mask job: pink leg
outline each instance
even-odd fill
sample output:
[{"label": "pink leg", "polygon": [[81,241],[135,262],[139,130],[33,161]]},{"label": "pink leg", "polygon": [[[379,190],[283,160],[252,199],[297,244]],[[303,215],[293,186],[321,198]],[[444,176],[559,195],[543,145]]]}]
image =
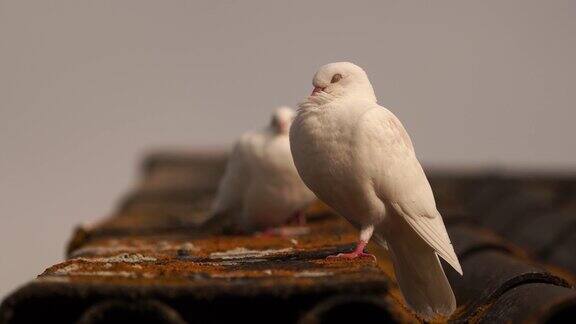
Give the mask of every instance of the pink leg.
[{"label": "pink leg", "polygon": [[349,259],[354,259],[360,257],[369,257],[376,261],[376,257],[374,255],[364,252],[364,250],[373,233],[374,227],[373,225],[369,225],[362,228],[360,232],[360,238],[358,243],[354,251],[350,253],[342,253],[332,256],[327,257],[327,259],[336,259],[340,258]]},{"label": "pink leg", "polygon": [[355,259],[359,257],[369,257],[376,261],[376,257],[374,255],[364,252],[365,246],[366,248],[367,242],[365,241],[359,241],[354,251],[349,253],[340,253],[336,255],[332,255],[327,257],[327,259],[341,259],[339,258],[348,259]]}]

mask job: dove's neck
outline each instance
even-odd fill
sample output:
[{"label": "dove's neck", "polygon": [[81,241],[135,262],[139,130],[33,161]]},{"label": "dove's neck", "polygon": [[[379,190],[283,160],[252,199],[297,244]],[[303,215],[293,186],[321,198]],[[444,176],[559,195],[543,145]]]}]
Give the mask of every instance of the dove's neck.
[{"label": "dove's neck", "polygon": [[[288,131],[277,130],[279,129],[275,127],[270,125],[263,128],[263,132],[268,135],[266,136],[273,137],[287,137],[288,135]],[[289,130],[289,127],[286,129]]]},{"label": "dove's neck", "polygon": [[354,84],[350,89],[349,89],[347,93],[349,97],[359,100],[375,102],[376,104],[377,100],[375,93],[371,84],[369,80],[366,79]]},{"label": "dove's neck", "polygon": [[377,103],[377,99],[371,87],[368,89],[359,89],[356,91],[352,91],[345,93],[347,94],[333,95],[325,92],[321,92],[313,96],[308,97],[305,101],[299,104],[299,110],[307,110],[322,109],[323,107],[327,107],[344,103],[348,103],[360,101],[373,103]]}]

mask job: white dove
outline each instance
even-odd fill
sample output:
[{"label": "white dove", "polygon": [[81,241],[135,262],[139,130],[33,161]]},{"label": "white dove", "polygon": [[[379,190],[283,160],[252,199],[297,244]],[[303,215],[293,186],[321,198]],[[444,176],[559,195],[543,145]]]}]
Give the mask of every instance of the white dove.
[{"label": "white dove", "polygon": [[383,246],[387,245],[391,255],[398,283],[408,305],[423,318],[428,319],[452,314],[456,307],[455,297],[438,258],[438,254],[462,275],[462,270],[447,233],[441,215],[437,210],[432,190],[420,164],[417,160],[411,140],[403,126],[394,114],[378,104],[373,88],[364,70],[352,63],[341,62],[323,65],[313,78],[314,91],[301,106],[290,130],[291,149],[297,170],[304,182],[318,197],[360,230],[359,242],[354,252],[335,256],[347,258],[370,255],[362,252],[372,235]]},{"label": "white dove", "polygon": [[302,219],[304,209],[316,199],[314,194],[307,188],[298,175],[291,155],[288,136],[289,129],[296,112],[289,107],[281,107],[274,112],[270,124],[263,129],[246,133],[242,135],[236,144],[230,156],[225,173],[219,185],[217,194],[212,206],[212,217],[203,225],[206,230],[231,227],[235,230],[250,232],[260,230],[268,230],[274,227],[285,224],[292,217]]}]

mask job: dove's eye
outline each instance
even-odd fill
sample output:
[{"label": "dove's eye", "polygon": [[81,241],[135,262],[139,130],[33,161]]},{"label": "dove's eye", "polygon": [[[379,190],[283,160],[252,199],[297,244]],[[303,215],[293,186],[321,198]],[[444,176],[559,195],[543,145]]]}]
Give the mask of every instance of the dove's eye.
[{"label": "dove's eye", "polygon": [[331,83],[335,83],[341,80],[342,79],[342,75],[340,74],[336,74],[332,77],[331,82]]}]

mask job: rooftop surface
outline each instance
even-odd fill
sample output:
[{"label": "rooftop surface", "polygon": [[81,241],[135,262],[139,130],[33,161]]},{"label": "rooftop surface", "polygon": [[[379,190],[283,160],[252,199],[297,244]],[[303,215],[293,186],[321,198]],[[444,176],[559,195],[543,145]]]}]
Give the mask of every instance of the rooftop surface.
[{"label": "rooftop surface", "polygon": [[[208,209],[226,162],[226,155],[221,152],[160,152],[151,155],[144,161],[140,184],[123,199],[115,214],[97,224],[78,227],[68,245],[68,259],[47,269],[34,280],[5,299],[0,309],[0,323],[29,323],[41,320],[59,323],[106,323],[120,320],[177,323],[217,323],[235,321],[289,323],[334,323],[347,319],[369,323],[416,323],[420,320],[408,310],[398,290],[387,251],[374,245],[368,247],[379,259],[327,260],[325,256],[352,249],[358,232],[320,203],[308,210],[309,221],[306,226],[285,227],[294,234],[290,236],[250,235],[208,235],[197,230],[198,226],[208,215]],[[463,278],[446,265],[445,269],[456,295],[459,308],[451,318],[437,321],[490,323],[519,322],[555,322],[576,318],[576,292],[573,288],[576,263],[573,252],[576,247],[576,178],[535,176],[507,177],[495,174],[455,174],[430,172],[431,180],[449,233],[464,270]]]}]

